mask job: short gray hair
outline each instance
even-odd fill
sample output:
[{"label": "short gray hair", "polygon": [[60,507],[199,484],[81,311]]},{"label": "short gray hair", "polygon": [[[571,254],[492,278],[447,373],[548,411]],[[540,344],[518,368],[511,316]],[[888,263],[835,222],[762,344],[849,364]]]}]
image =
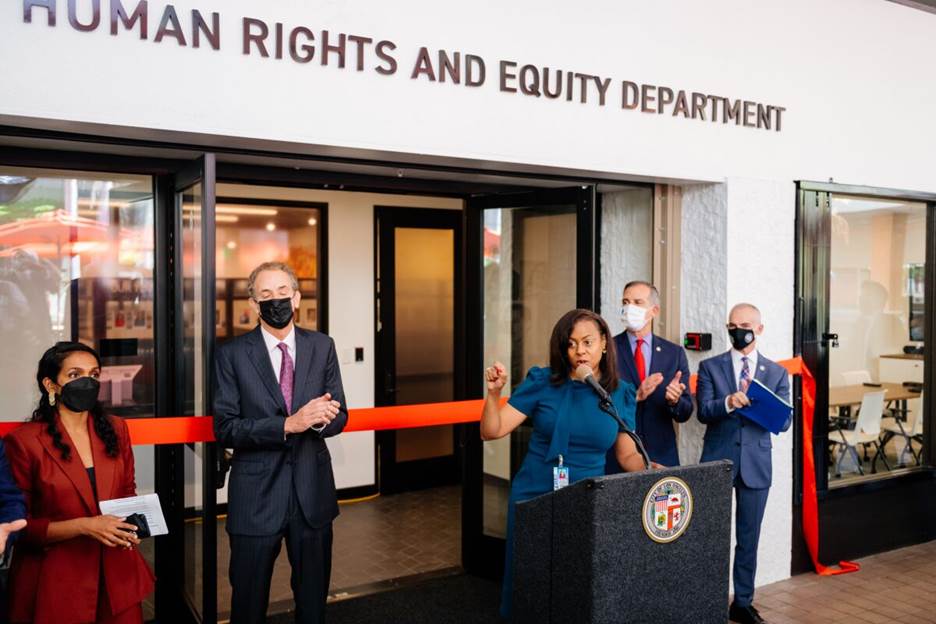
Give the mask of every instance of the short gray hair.
[{"label": "short gray hair", "polygon": [[293,269],[285,263],[276,261],[265,262],[256,267],[251,273],[248,279],[247,291],[249,298],[256,300],[255,285],[256,280],[259,274],[264,271],[281,271],[286,273],[289,277],[293,290],[298,292],[299,288],[298,279]]},{"label": "short gray hair", "polygon": [[634,286],[645,286],[649,288],[650,292],[649,300],[653,305],[658,306],[660,305],[660,297],[658,289],[651,283],[643,280],[634,280],[627,283],[624,287],[622,294],[628,289]]}]

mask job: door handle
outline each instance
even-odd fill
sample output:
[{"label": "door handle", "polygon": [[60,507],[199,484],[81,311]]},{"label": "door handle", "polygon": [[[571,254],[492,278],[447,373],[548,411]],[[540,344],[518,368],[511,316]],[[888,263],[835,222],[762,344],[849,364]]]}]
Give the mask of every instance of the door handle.
[{"label": "door handle", "polygon": [[821,343],[826,346],[830,346],[832,348],[839,348],[839,337],[837,333],[823,333],[822,336]]},{"label": "door handle", "polygon": [[398,389],[393,386],[393,375],[389,372],[385,372],[385,379],[384,390],[385,394],[393,394],[397,393]]}]

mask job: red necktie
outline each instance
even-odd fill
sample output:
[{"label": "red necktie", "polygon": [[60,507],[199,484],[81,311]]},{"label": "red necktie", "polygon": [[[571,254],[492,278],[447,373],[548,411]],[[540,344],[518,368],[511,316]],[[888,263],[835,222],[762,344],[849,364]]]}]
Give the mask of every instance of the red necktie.
[{"label": "red necktie", "polygon": [[636,341],[636,348],[634,354],[634,358],[639,380],[642,384],[646,376],[646,369],[644,357],[642,350],[642,346],[644,343],[643,339],[638,338]]}]

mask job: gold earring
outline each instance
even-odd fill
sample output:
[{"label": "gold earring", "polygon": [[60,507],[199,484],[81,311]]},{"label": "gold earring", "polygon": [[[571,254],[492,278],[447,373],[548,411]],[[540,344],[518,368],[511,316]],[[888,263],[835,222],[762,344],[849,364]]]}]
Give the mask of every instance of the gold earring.
[{"label": "gold earring", "polygon": [[50,390],[49,393],[49,402],[50,406],[55,406],[56,402],[55,394],[54,391]]}]

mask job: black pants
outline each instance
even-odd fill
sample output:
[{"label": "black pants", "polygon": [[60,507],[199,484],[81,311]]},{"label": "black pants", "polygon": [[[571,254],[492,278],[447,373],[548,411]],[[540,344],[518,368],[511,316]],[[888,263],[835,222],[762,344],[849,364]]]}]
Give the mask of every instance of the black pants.
[{"label": "black pants", "polygon": [[282,540],[285,536],[288,557],[291,567],[291,586],[296,604],[295,621],[301,624],[320,624],[325,622],[325,605],[330,581],[332,540],[332,524],[319,528],[310,527],[306,522],[293,491],[285,525],[278,534],[270,536],[229,535],[231,555],[229,572],[232,589],[231,624],[262,624],[266,622],[271,580],[274,564],[280,551]]}]

